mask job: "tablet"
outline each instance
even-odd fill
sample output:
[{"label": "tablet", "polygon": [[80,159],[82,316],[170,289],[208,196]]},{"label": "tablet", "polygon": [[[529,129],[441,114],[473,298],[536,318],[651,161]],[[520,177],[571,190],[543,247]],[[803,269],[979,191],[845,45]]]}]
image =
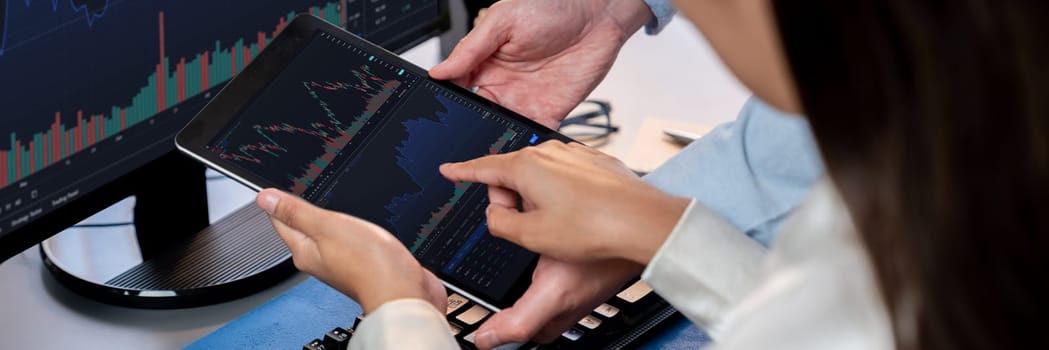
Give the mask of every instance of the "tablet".
[{"label": "tablet", "polygon": [[307,15],[298,17],[205,107],[175,138],[178,149],[256,190],[273,187],[292,192],[319,206],[357,216],[380,225],[396,236],[423,265],[437,275],[448,287],[495,311],[511,306],[529,285],[538,255],[489,234],[486,223],[487,189],[483,184],[447,181],[438,171],[438,165],[516,150],[552,139],[571,141],[566,137],[449,82],[430,80],[426,71],[377,46],[320,19]]}]

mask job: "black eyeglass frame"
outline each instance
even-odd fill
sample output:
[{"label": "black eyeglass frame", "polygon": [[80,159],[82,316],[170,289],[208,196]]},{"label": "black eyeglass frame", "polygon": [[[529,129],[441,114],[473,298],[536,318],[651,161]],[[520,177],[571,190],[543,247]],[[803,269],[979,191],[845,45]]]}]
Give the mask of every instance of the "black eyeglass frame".
[{"label": "black eyeglass frame", "polygon": [[[619,127],[612,124],[611,117],[611,106],[609,102],[601,100],[586,100],[581,104],[591,104],[596,105],[599,109],[578,115],[566,117],[557,130],[568,136],[584,142],[603,140],[607,139],[611,134],[619,131]],[[569,126],[581,126],[593,128],[601,131],[582,133],[565,132],[564,128]],[[604,118],[603,121],[593,122],[594,118]]]}]

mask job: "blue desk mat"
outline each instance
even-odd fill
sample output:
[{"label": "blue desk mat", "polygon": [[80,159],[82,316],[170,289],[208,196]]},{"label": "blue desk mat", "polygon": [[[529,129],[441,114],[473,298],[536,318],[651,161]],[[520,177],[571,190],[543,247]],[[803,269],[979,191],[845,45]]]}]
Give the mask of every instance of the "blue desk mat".
[{"label": "blue desk mat", "polygon": [[[361,307],[351,299],[314,278],[310,278],[286,292],[189,345],[185,349],[299,349],[310,340],[323,337],[325,332],[337,326],[348,327],[362,311]],[[641,349],[697,349],[710,342],[708,336],[683,318],[677,318],[660,327],[640,345]]]}]

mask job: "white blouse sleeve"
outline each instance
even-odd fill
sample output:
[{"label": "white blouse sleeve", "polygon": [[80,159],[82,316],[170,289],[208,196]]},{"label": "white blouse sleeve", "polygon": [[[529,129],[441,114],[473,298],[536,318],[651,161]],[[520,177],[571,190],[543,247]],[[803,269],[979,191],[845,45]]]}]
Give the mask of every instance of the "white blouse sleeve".
[{"label": "white blouse sleeve", "polygon": [[748,350],[768,349],[787,350],[894,350],[893,332],[887,311],[881,301],[880,291],[867,255],[843,202],[827,181],[816,187],[810,200],[786,223],[765,263],[765,280],[722,319],[722,330],[715,349]]},{"label": "white blouse sleeve", "polygon": [[725,313],[738,303],[758,285],[763,275],[763,259],[766,249],[715,213],[698,202],[693,200],[672,232],[643,273],[641,278],[661,296],[693,322],[703,327],[712,338],[717,339],[720,325]]},{"label": "white blouse sleeve", "polygon": [[460,349],[452,335],[444,315],[431,304],[421,299],[400,299],[383,304],[363,320],[354,333],[350,342],[349,349]]}]

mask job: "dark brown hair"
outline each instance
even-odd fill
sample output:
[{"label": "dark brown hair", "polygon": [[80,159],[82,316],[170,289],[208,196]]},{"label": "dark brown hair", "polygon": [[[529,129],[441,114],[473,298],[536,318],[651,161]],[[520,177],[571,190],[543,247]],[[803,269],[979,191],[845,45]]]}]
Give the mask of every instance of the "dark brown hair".
[{"label": "dark brown hair", "polygon": [[787,56],[801,98],[829,172],[845,200],[870,254],[886,305],[892,314],[898,347],[905,349],[1049,349],[1049,337],[1041,330],[1049,314],[1049,128],[1049,2],[1013,0],[772,0]]}]

